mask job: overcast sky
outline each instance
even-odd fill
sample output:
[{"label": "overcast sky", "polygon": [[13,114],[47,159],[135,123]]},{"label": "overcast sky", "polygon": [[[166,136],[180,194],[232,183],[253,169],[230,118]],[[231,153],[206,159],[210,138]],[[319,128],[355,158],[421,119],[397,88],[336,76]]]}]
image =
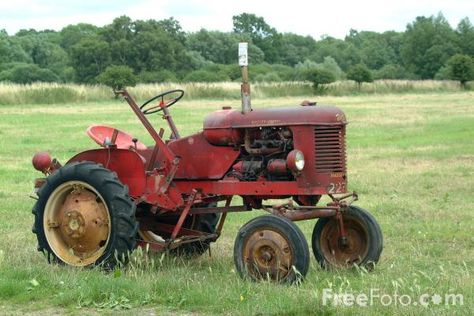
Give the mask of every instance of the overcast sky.
[{"label": "overcast sky", "polygon": [[185,31],[196,31],[200,29],[232,31],[232,16],[245,12],[254,13],[265,18],[266,22],[281,32],[291,32],[303,35],[310,35],[317,39],[324,35],[342,38],[352,29],[382,32],[389,30],[403,31],[410,22],[420,15],[428,16],[437,14],[441,11],[453,28],[467,15],[474,24],[474,0],[393,0],[389,1],[361,0],[346,1],[336,0],[321,1],[301,0],[283,1],[249,0],[130,0],[0,0],[0,29],[5,29],[10,35],[23,28],[48,29],[59,30],[66,25],[84,22],[101,26],[111,23],[114,18],[124,14],[134,19],[161,19],[172,17],[178,20]]}]

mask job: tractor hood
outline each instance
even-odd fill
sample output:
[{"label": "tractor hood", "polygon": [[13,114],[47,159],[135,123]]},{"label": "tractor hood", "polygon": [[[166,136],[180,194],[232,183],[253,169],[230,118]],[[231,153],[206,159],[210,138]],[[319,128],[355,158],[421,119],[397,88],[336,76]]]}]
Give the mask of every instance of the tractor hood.
[{"label": "tractor hood", "polygon": [[257,109],[243,115],[240,110],[221,110],[213,112],[206,117],[204,121],[204,130],[216,129],[239,128],[259,127],[268,126],[310,125],[341,124],[346,124],[345,114],[339,108],[331,106],[323,106],[318,105],[314,106],[309,106],[287,107],[263,109]]}]

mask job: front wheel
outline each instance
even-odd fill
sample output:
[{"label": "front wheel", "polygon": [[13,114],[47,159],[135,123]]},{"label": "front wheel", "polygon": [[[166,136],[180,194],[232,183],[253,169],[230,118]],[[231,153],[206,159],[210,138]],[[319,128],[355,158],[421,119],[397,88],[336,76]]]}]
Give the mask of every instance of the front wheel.
[{"label": "front wheel", "polygon": [[288,220],[274,215],[265,215],[253,219],[246,224],[240,229],[235,241],[234,250],[234,260],[237,270],[242,278],[247,277],[254,281],[267,280],[283,283],[294,283],[302,280],[308,271],[309,265],[309,250],[308,245],[304,236],[300,229],[295,224]]},{"label": "front wheel", "polygon": [[128,255],[136,246],[135,237],[139,226],[135,218],[135,205],[128,194],[128,188],[119,181],[116,174],[98,164],[87,162],[67,164],[48,177],[45,183],[38,192],[38,200],[33,209],[35,217],[33,229],[38,241],[38,250],[46,255],[50,263],[56,262],[81,267],[98,265],[108,268],[112,268],[119,262],[126,262]]},{"label": "front wheel", "polygon": [[369,270],[373,268],[378,261],[383,247],[383,239],[381,229],[374,217],[364,209],[356,206],[349,206],[342,214],[343,218],[344,228],[346,232],[347,242],[341,242],[339,230],[338,219],[334,217],[328,218],[320,218],[315,225],[312,236],[312,248],[316,259],[323,268],[345,268],[355,266],[353,265],[361,266]]}]

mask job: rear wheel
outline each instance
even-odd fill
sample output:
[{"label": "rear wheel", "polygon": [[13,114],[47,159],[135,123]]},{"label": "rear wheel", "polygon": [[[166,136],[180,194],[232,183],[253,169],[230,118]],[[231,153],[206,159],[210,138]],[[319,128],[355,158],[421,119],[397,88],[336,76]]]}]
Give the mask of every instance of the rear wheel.
[{"label": "rear wheel", "polygon": [[242,278],[247,277],[254,281],[265,280],[269,280],[284,283],[293,283],[302,280],[308,271],[309,265],[309,252],[308,245],[304,236],[300,229],[292,222],[286,219],[273,215],[265,215],[253,219],[246,224],[240,229],[235,241],[234,250],[234,260],[237,270]]},{"label": "rear wheel", "polygon": [[46,182],[38,192],[38,200],[33,209],[35,219],[33,230],[37,237],[38,243],[38,250],[45,253],[50,263],[54,262],[63,263],[73,266],[87,266],[100,265],[106,268],[112,268],[119,262],[125,263],[129,254],[135,247],[135,236],[138,228],[138,224],[135,219],[135,205],[128,194],[128,188],[119,181],[116,174],[98,164],[87,162],[67,164],[47,178]]},{"label": "rear wheel", "polygon": [[383,239],[380,227],[373,216],[365,210],[356,206],[349,206],[343,215],[344,228],[347,236],[347,243],[342,243],[340,239],[338,220],[334,217],[330,218],[320,218],[315,225],[312,236],[312,246],[315,257],[322,267],[327,268],[344,268],[351,267],[355,265],[362,266],[370,270],[378,262],[383,246]]}]

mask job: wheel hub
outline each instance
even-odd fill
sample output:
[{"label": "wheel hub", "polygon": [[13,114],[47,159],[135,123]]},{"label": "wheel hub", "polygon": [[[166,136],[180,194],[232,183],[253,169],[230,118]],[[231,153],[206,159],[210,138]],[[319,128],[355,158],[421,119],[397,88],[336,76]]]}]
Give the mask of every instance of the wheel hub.
[{"label": "wheel hub", "polygon": [[282,280],[288,275],[291,270],[293,259],[293,255],[290,249],[288,241],[278,232],[267,229],[256,231],[256,232],[249,236],[244,245],[243,251],[244,261],[247,265],[247,269],[251,276],[256,279],[262,279],[269,278],[273,280]]},{"label": "wheel hub", "polygon": [[75,210],[69,212],[67,212],[66,217],[67,219],[64,228],[65,233],[71,237],[76,239],[81,237],[84,235],[85,231],[85,222],[84,218],[81,214],[81,213]]},{"label": "wheel hub", "polygon": [[322,244],[321,244],[324,255],[333,265],[342,267],[346,266],[350,266],[361,261],[367,254],[368,250],[368,234],[364,226],[358,220],[351,218],[344,218],[344,226],[346,229],[346,235],[343,239],[341,238],[337,222],[335,220],[328,223],[322,232],[321,237]]}]

